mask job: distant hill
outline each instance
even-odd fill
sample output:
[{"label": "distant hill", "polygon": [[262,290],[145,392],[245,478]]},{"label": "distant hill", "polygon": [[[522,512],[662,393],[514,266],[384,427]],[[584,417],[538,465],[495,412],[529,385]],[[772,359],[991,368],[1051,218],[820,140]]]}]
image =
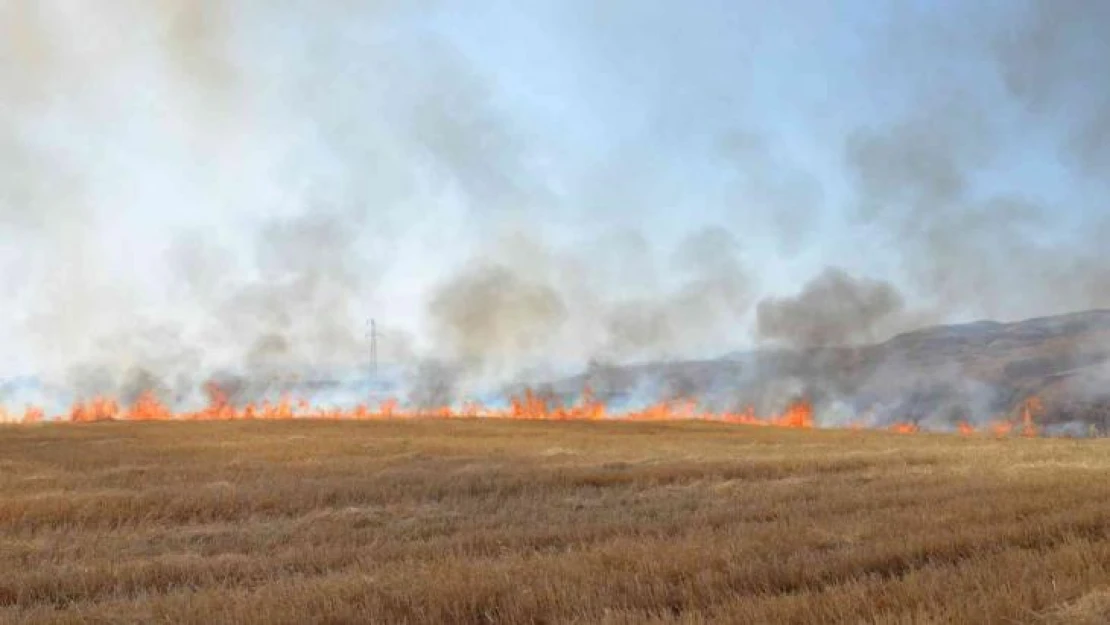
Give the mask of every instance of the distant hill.
[{"label": "distant hill", "polygon": [[932,327],[906,333],[874,345],[796,350],[766,350],[736,354],[716,360],[619,366],[596,366],[583,375],[557,383],[552,390],[570,393],[587,383],[609,401],[618,403],[648,396],[696,396],[717,409],[752,404],[767,411],[803,394],[811,399],[826,419],[864,416],[876,423],[910,421],[933,425],[952,424],[964,419],[980,421],[1011,412],[1027,398],[1037,394],[1046,408],[1038,422],[1086,429],[1089,425],[1110,430],[1110,310],[1095,310],[1010,323],[988,321]]}]

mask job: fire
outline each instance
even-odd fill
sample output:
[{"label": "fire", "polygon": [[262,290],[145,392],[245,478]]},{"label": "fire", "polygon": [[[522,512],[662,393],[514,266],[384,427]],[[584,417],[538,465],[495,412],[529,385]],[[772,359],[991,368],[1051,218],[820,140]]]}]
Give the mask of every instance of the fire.
[{"label": "fire", "polygon": [[[204,387],[209,401],[205,407],[194,411],[174,411],[151,392],[142,393],[126,407],[110,397],[96,397],[74,404],[66,413],[54,416],[52,420],[64,422],[206,420],[289,420],[293,419],[376,420],[430,418],[492,418],[521,420],[596,421],[600,420],[653,421],[693,420],[796,429],[816,428],[813,404],[805,398],[793,401],[780,414],[758,415],[752,406],[732,411],[714,411],[705,409],[694,399],[678,399],[663,401],[635,410],[613,411],[587,387],[577,401],[568,405],[528,389],[510,399],[506,408],[491,408],[470,400],[460,406],[402,407],[397,399],[388,399],[376,405],[365,403],[349,408],[328,408],[312,406],[308,401],[284,396],[275,402],[267,401],[237,406],[218,384],[211,382]],[[1016,418],[995,420],[978,429],[966,420],[957,424],[958,434],[965,436],[986,433],[1005,438],[1016,430],[1022,437],[1035,437],[1041,435],[1034,418],[1044,410],[1042,401],[1034,395],[1022,403]],[[44,409],[29,405],[22,415],[8,413],[0,406],[0,421],[30,424],[48,420]],[[900,434],[913,434],[922,431],[916,423],[902,422],[888,426],[889,431]],[[847,426],[857,431],[864,427],[861,421],[853,421]]]},{"label": "fire", "polygon": [[1034,422],[1034,415],[1043,412],[1043,404],[1039,397],[1033,396],[1025,401],[1022,408],[1022,436],[1027,437],[1036,437],[1038,434],[1038,430]]},{"label": "fire", "polygon": [[1004,437],[1010,434],[1013,429],[1013,423],[1006,420],[997,420],[989,423],[989,428],[994,435],[998,437]]},{"label": "fire", "polygon": [[128,409],[125,415],[125,419],[139,421],[165,420],[173,417],[173,413],[161,403],[153,393],[148,392],[141,395]]}]

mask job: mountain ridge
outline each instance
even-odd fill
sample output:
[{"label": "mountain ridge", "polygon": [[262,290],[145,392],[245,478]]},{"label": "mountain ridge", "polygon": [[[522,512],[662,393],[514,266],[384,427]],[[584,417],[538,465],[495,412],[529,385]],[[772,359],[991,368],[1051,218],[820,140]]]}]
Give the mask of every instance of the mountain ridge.
[{"label": "mountain ridge", "polygon": [[1046,408],[1039,418],[1044,424],[1085,428],[1091,425],[1110,430],[1110,309],[1095,309],[1008,322],[988,320],[932,326],[902,333],[873,344],[794,349],[779,347],[731,353],[716,359],[595,366],[582,375],[563,380],[552,388],[558,392],[588,385],[607,400],[615,403],[654,393],[661,398],[692,396],[720,409],[749,405],[769,411],[803,395],[813,401],[819,413],[835,420],[839,414],[867,415],[876,423],[912,422],[944,427],[965,419],[976,423],[1012,414],[1028,397],[1039,396]]}]

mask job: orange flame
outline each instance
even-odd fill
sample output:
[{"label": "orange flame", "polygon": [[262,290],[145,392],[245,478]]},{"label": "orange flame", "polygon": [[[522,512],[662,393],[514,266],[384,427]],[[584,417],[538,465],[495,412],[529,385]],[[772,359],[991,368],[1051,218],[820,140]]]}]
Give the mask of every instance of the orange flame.
[{"label": "orange flame", "polygon": [[912,423],[896,423],[889,428],[895,433],[908,434],[916,433],[920,430],[917,425]]},{"label": "orange flame", "polygon": [[[284,396],[276,402],[266,401],[236,407],[225,390],[212,381],[204,386],[209,402],[204,408],[190,412],[175,412],[151,392],[143,393],[125,409],[113,398],[97,397],[74,404],[66,414],[55,416],[56,421],[83,423],[112,420],[138,421],[189,420],[287,420],[291,419],[376,420],[424,418],[493,418],[527,420],[595,420],[612,419],[638,421],[698,420],[797,429],[815,428],[813,405],[806,399],[799,399],[789,404],[781,413],[764,416],[757,415],[753,407],[721,412],[701,409],[695,399],[680,399],[664,401],[636,410],[613,412],[586,387],[577,401],[569,405],[556,402],[530,389],[510,398],[507,408],[493,409],[471,400],[459,407],[403,408],[395,398],[386,399],[376,406],[364,403],[346,409],[311,406],[306,400]],[[1043,411],[1043,402],[1035,396],[1024,401],[1020,408],[1021,436],[1038,437],[1040,432],[1034,421],[1035,416]],[[0,420],[29,424],[46,421],[45,410],[29,405],[21,417],[0,410]],[[987,424],[980,430],[1001,437],[1009,436],[1016,426],[1014,419],[998,419]],[[901,434],[913,434],[921,431],[916,423],[902,422],[888,426],[889,431]],[[976,434],[978,429],[964,420],[957,425],[957,432],[965,437]],[[862,422],[854,421],[848,425],[853,430],[862,429]]]},{"label": "orange flame", "polygon": [[1022,408],[1022,436],[1029,438],[1038,436],[1038,430],[1034,422],[1034,414],[1040,414],[1043,410],[1043,403],[1039,397],[1033,396],[1025,401]]}]

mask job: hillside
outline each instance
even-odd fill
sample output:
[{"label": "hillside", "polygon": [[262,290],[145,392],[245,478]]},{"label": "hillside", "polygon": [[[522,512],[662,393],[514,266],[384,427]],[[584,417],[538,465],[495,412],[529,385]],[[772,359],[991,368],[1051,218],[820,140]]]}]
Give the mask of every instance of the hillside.
[{"label": "hillside", "polygon": [[568,392],[587,383],[608,400],[616,402],[647,394],[667,396],[696,396],[713,405],[753,403],[762,408],[802,395],[810,397],[827,420],[862,416],[878,424],[904,420],[943,426],[964,419],[981,421],[1012,411],[1029,396],[1038,395],[1046,408],[1038,421],[1083,432],[1091,425],[1104,429],[1110,427],[1110,366],[1110,310],[1098,310],[1006,323],[986,321],[921,329],[873,345],[812,349],[803,351],[771,350],[742,353],[716,360],[626,366],[594,366],[587,374],[563,381],[555,387]]}]

